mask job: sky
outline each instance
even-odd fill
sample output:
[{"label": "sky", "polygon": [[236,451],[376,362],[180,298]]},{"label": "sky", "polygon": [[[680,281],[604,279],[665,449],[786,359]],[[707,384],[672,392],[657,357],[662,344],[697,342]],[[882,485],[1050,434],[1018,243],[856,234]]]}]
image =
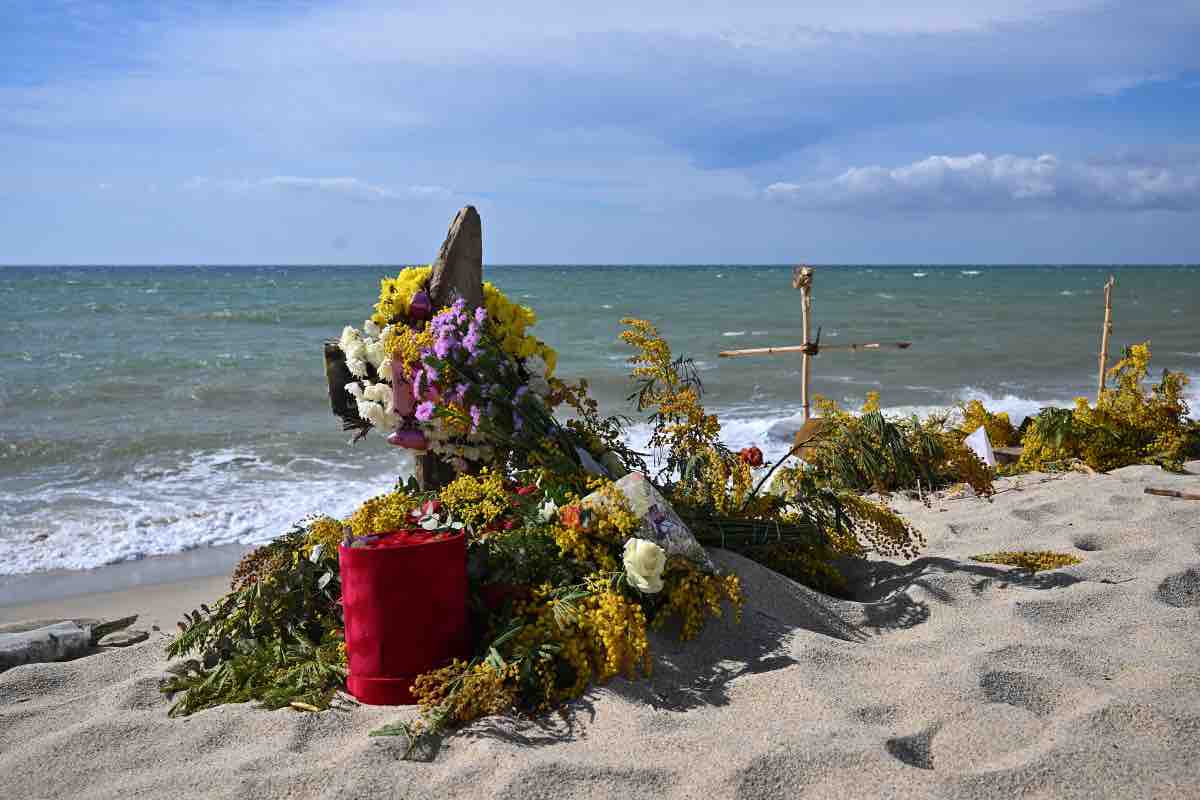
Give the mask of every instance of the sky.
[{"label": "sky", "polygon": [[457,209],[473,203],[483,218],[485,262],[494,263],[1197,263],[1200,255],[1200,2],[1049,0],[742,2],[608,0],[577,9],[561,0],[512,0],[506,3],[402,2],[0,0],[0,264],[286,264],[429,263]]}]

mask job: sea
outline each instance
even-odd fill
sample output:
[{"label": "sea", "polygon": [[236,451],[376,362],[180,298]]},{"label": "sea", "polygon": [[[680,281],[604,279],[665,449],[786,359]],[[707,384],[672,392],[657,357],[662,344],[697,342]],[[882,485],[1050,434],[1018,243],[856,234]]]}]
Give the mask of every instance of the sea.
[{"label": "sea", "polygon": [[[84,568],[219,545],[267,541],[311,513],[344,514],[411,471],[411,459],[376,435],[352,445],[329,409],[321,346],[348,324],[360,326],[376,299],[379,280],[399,267],[292,266],[0,267],[0,576]],[[1156,369],[1171,368],[1200,379],[1200,265],[1148,266],[837,266],[815,269],[811,326],[823,345],[908,341],[909,350],[827,351],[812,359],[812,391],[854,408],[873,390],[892,414],[926,413],[977,398],[1019,420],[1043,407],[1094,394],[1106,277],[1115,275],[1112,352],[1149,339]],[[785,433],[800,411],[800,355],[719,358],[722,350],[800,344],[801,303],[788,266],[551,266],[488,265],[484,276],[539,315],[535,333],[558,350],[560,376],[588,379],[605,412],[632,414],[628,438],[641,447],[648,430],[629,404],[628,347],[618,340],[623,316],[647,319],[656,324],[677,354],[692,358],[704,385],[704,403],[722,420],[724,440],[735,449],[755,444],[771,455],[786,451]],[[1194,408],[1200,410],[1196,382],[1189,389]]]}]

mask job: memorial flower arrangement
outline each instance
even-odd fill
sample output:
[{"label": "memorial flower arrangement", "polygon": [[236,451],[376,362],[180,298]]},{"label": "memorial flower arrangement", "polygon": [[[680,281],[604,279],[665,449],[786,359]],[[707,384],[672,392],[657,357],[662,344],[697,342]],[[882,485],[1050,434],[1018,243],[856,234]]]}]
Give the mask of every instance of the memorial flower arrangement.
[{"label": "memorial flower arrangement", "polygon": [[[362,330],[346,329],[337,345],[354,380],[345,387],[365,422],[452,460],[458,475],[444,485],[423,489],[412,479],[364,503],[346,518],[317,517],[245,557],[225,598],[189,614],[167,652],[181,661],[162,688],[176,698],[171,713],[188,713],[220,703],[257,700],[269,707],[326,708],[345,690],[348,669],[338,548],[373,547],[399,532],[464,540],[471,613],[469,653],[433,666],[411,685],[420,716],[375,732],[408,736],[410,743],[492,713],[544,713],[619,675],[633,679],[652,670],[651,632],[666,627],[684,641],[698,636],[713,617],[741,614],[740,580],[715,568],[705,546],[726,547],[821,589],[840,588],[834,558],[877,552],[910,556],[921,537],[885,506],[797,475],[764,489],[780,464],[766,465],[756,447],[734,453],[720,442],[720,421],[700,404],[702,386],[688,359],[678,358],[649,322],[626,319],[637,411],[649,414],[656,469],[623,442],[624,418],[601,417],[585,383],[567,384],[554,377],[554,352],[526,332],[534,316],[485,286],[485,306],[472,310],[459,300],[438,311],[427,307],[428,270],[411,268],[383,282],[379,304]],[[565,423],[553,411],[560,404],[574,413]]]}]

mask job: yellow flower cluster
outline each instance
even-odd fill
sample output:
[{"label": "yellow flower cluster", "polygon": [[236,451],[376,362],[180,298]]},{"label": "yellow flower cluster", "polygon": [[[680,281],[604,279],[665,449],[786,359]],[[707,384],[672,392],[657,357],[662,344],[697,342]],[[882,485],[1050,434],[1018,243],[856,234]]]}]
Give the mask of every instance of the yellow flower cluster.
[{"label": "yellow flower cluster", "polygon": [[439,499],[452,513],[455,519],[475,528],[490,523],[510,508],[510,498],[504,487],[501,473],[485,466],[478,475],[462,474],[438,492]]},{"label": "yellow flower cluster", "polygon": [[384,339],[385,350],[395,363],[407,367],[416,363],[419,359],[422,352],[433,346],[434,340],[432,331],[427,327],[420,330],[414,330],[405,325],[397,325],[389,329]]},{"label": "yellow flower cluster", "polygon": [[963,421],[959,429],[964,436],[969,435],[982,426],[986,430],[988,438],[992,445],[1001,447],[1016,445],[1019,438],[1017,430],[1012,424],[1007,412],[991,413],[986,409],[981,401],[976,399],[970,401],[962,407]]},{"label": "yellow flower cluster", "polygon": [[593,565],[598,571],[611,572],[621,568],[617,558],[613,557],[614,545],[620,546],[641,529],[641,521],[632,510],[628,498],[610,481],[591,482],[589,487],[598,491],[599,498],[587,502],[586,507],[591,513],[588,527],[566,525],[560,521],[554,530],[554,539],[565,558]]},{"label": "yellow flower cluster", "polygon": [[305,553],[309,555],[317,545],[321,545],[326,553],[335,553],[344,536],[343,525],[340,521],[328,516],[321,516],[309,526],[307,537],[308,546]]},{"label": "yellow flower cluster", "polygon": [[723,613],[723,603],[729,603],[733,607],[736,619],[740,621],[743,600],[739,578],[734,575],[721,576],[708,574],[701,571],[689,560],[677,557],[671,559],[664,577],[664,608],[655,621],[656,628],[666,620],[673,617],[678,619],[681,625],[680,639],[687,641],[697,636],[704,626],[708,617],[721,617]]},{"label": "yellow flower cluster", "polygon": [[1033,572],[1055,569],[1080,563],[1080,559],[1069,554],[1056,553],[1051,551],[1013,551],[982,554],[970,557],[972,561],[987,563],[993,563],[1016,567]]},{"label": "yellow flower cluster", "polygon": [[717,417],[706,413],[695,385],[673,357],[670,347],[652,324],[644,320],[626,318],[621,321],[626,327],[620,338],[639,351],[629,358],[633,378],[640,382],[639,410],[655,407],[661,424],[657,425],[649,443],[651,448],[669,450],[672,459],[679,463],[690,462],[703,465],[703,469],[697,470],[672,499],[678,504],[701,507],[712,506],[728,509],[741,505],[736,498],[729,497],[729,478],[736,468],[717,448],[721,427]]},{"label": "yellow flower cluster", "polygon": [[380,296],[371,319],[382,328],[407,315],[410,303],[414,294],[427,288],[432,272],[431,266],[415,266],[405,268],[394,278],[381,279]]},{"label": "yellow flower cluster", "polygon": [[406,528],[411,526],[410,512],[418,505],[418,500],[401,489],[369,499],[346,520],[354,535],[360,536],[385,533]]},{"label": "yellow flower cluster", "polygon": [[486,661],[472,665],[457,659],[445,667],[416,677],[411,690],[426,718],[438,718],[454,724],[464,724],[480,717],[502,713],[513,706],[517,693],[517,664],[505,664],[498,667]]},{"label": "yellow flower cluster", "polygon": [[[550,597],[550,587],[544,585],[521,610],[530,619],[516,639],[518,649],[534,649],[541,645],[550,645],[557,649],[553,659],[543,659],[538,665],[536,678],[542,709],[580,696],[592,684],[602,684],[619,674],[632,679],[639,674],[649,674],[652,664],[646,632],[647,624],[641,607],[614,590],[596,586],[592,593],[570,605],[565,601]],[[574,680],[569,684],[558,681],[555,660],[566,663]]]},{"label": "yellow flower cluster", "polygon": [[1108,383],[1114,388],[1105,388],[1094,407],[1084,398],[1078,398],[1073,411],[1039,415],[1022,439],[1023,451],[1019,466],[1026,470],[1042,470],[1064,461],[1080,459],[1095,470],[1105,471],[1136,463],[1158,463],[1169,469],[1180,470],[1184,460],[1200,449],[1200,427],[1187,419],[1189,409],[1183,395],[1188,382],[1187,375],[1164,370],[1161,381],[1145,390],[1143,382],[1149,372],[1150,353],[1149,342],[1128,348],[1124,357],[1108,372]]},{"label": "yellow flower cluster", "polygon": [[[557,353],[542,341],[527,333],[527,329],[536,323],[536,315],[529,307],[513,303],[492,283],[484,282],[484,306],[503,350],[516,358],[523,359],[538,356],[545,362],[547,379],[554,373],[557,360]],[[407,315],[413,295],[427,289],[433,271],[430,266],[405,267],[397,276],[381,280],[379,299],[375,306],[371,320],[381,327],[391,324]],[[390,333],[385,342],[386,351],[402,364],[408,365],[416,361],[421,350],[432,345],[432,336],[425,330],[416,333],[400,325]]]},{"label": "yellow flower cluster", "polygon": [[543,342],[526,333],[526,329],[536,324],[536,315],[532,309],[512,302],[496,287],[490,281],[483,284],[484,305],[503,350],[516,358],[523,359],[538,355],[546,363],[546,377],[552,375],[556,366],[557,356],[556,352]]}]

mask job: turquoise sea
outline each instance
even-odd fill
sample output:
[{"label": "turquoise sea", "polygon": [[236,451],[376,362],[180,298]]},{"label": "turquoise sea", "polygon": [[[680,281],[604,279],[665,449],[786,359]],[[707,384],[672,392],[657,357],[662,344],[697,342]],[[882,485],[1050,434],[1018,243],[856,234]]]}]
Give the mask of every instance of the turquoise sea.
[{"label": "turquoise sea", "polygon": [[[328,408],[320,343],[368,316],[381,277],[397,267],[195,266],[0,267],[0,574],[73,569],[218,544],[267,540],[309,512],[344,513],[409,469],[407,458],[376,436],[351,447]],[[825,344],[905,340],[914,344],[907,352],[824,353],[813,362],[814,391],[854,405],[874,388],[895,412],[947,407],[975,396],[1018,417],[1094,390],[1105,277],[1115,273],[1114,348],[1150,339],[1157,368],[1170,367],[1200,378],[1200,266],[819,266],[815,279],[813,317]],[[720,412],[731,447],[756,443],[770,453],[786,448],[769,431],[799,411],[799,355],[719,360],[719,350],[800,343],[799,293],[790,286],[790,266],[488,266],[486,277],[539,314],[538,334],[560,351],[560,375],[589,378],[605,409],[626,410],[625,347],[618,340],[621,317],[638,316],[656,322],[678,353],[693,356],[705,383],[707,405]],[[629,438],[639,442],[645,429],[634,425]]]}]

